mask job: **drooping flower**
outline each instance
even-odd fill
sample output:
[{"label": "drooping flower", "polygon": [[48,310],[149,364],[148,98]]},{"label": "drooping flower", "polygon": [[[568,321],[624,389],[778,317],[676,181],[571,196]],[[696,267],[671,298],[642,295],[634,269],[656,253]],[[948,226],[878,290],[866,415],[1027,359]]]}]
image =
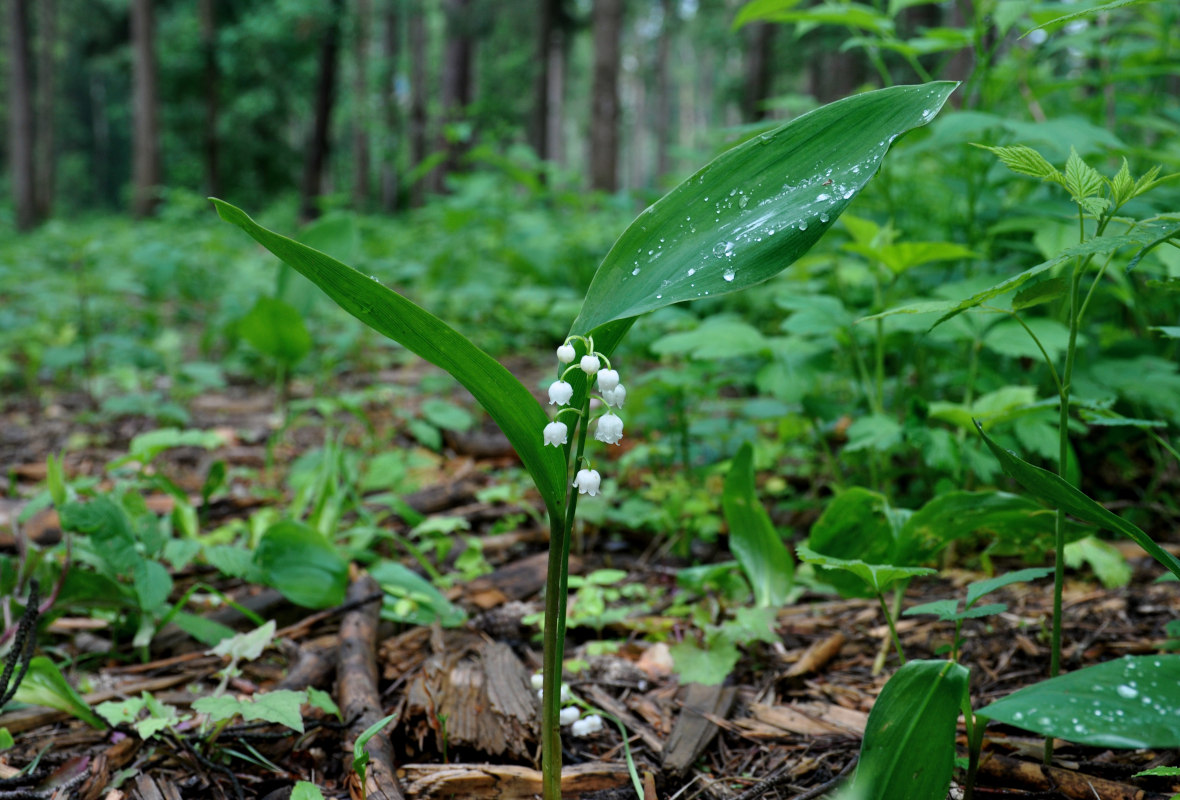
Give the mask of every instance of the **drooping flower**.
[{"label": "drooping flower", "polygon": [[602,718],[596,714],[592,714],[576,721],[571,726],[570,731],[573,736],[580,737],[585,737],[590,736],[602,730],[604,726]]},{"label": "drooping flower", "polygon": [[565,343],[557,348],[556,352],[558,360],[564,364],[568,364],[572,362],[576,355],[575,349],[572,345]]},{"label": "drooping flower", "polygon": [[571,384],[562,380],[558,380],[551,384],[548,390],[551,405],[556,404],[560,406],[566,405],[570,400],[573,394],[573,388]]},{"label": "drooping flower", "polygon": [[617,444],[623,436],[623,422],[619,417],[611,412],[607,412],[598,419],[597,429],[595,435],[596,440],[609,444]]},{"label": "drooping flower", "polygon": [[543,433],[545,445],[561,446],[568,443],[568,429],[565,423],[558,421],[554,421],[545,426]]},{"label": "drooping flower", "polygon": [[619,382],[619,376],[617,371],[613,369],[600,370],[597,374],[597,381],[600,392],[605,393],[613,391],[617,386]]},{"label": "drooping flower", "polygon": [[583,372],[588,376],[592,376],[600,370],[601,363],[598,357],[594,355],[585,355],[580,360],[579,365]]},{"label": "drooping flower", "polygon": [[601,477],[597,470],[591,469],[581,469],[577,474],[572,485],[578,489],[580,494],[588,494],[595,497],[598,492],[601,484]]},{"label": "drooping flower", "polygon": [[571,706],[561,709],[559,716],[560,726],[566,726],[572,724],[580,718],[581,712],[579,708],[575,706]]},{"label": "drooping flower", "polygon": [[619,383],[613,390],[602,392],[602,396],[607,405],[618,408],[622,408],[626,395],[626,390],[623,384]]}]

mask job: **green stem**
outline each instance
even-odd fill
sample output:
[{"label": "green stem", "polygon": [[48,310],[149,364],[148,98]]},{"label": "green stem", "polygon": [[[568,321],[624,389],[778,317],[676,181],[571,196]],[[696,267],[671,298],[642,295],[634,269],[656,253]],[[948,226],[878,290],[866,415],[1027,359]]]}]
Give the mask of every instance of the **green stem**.
[{"label": "green stem", "polygon": [[[542,725],[542,787],[544,800],[561,800],[561,761],[562,757],[559,718],[560,710],[560,691],[566,622],[566,613],[568,589],[568,561],[571,533],[575,517],[578,493],[570,487],[565,518],[561,520],[550,517],[550,546],[545,595],[546,602],[544,631]],[[573,462],[575,469],[581,464],[588,430],[588,419],[590,396],[587,390],[583,405],[577,436],[576,454]]]},{"label": "green stem", "polygon": [[[883,594],[878,593],[877,596],[883,613],[890,631],[891,637],[901,665],[905,665],[906,661],[895,625],[894,620]],[[895,592],[895,599],[899,596]]]}]

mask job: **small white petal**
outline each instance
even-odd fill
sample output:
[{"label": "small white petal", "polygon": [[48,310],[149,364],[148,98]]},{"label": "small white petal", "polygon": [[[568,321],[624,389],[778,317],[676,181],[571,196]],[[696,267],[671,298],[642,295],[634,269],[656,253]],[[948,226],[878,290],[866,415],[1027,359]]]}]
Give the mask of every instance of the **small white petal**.
[{"label": "small white petal", "polygon": [[560,406],[566,405],[570,400],[573,394],[573,389],[572,385],[562,380],[558,380],[551,384],[548,390],[551,405],[556,404]]},{"label": "small white petal", "polygon": [[531,676],[530,681],[531,685],[534,690],[541,690],[543,686],[543,673],[535,673]]},{"label": "small white petal", "polygon": [[562,363],[567,364],[571,363],[575,357],[576,353],[574,347],[567,343],[558,347],[556,352],[558,360]]},{"label": "small white petal", "polygon": [[589,469],[583,469],[578,472],[572,485],[578,488],[580,494],[588,494],[594,497],[598,492],[601,481],[601,477],[597,470]]},{"label": "small white petal", "polygon": [[597,356],[591,355],[584,355],[580,361],[580,367],[585,374],[592,376],[596,374],[601,366],[600,361]]},{"label": "small white petal", "polygon": [[617,371],[612,369],[600,370],[597,374],[597,382],[600,391],[604,393],[613,391],[619,383],[619,376]]},{"label": "small white petal", "polygon": [[603,729],[603,719],[598,715],[589,715],[573,723],[570,728],[571,734],[577,737],[586,737],[597,733]]},{"label": "small white petal", "polygon": [[618,408],[622,408],[626,395],[626,390],[623,384],[619,384],[611,391],[602,393],[603,398],[607,405]]},{"label": "small white petal", "polygon": [[619,417],[611,412],[608,412],[598,419],[597,429],[595,435],[596,440],[609,444],[618,444],[623,434],[623,422]]},{"label": "small white petal", "polygon": [[564,708],[560,711],[559,720],[561,726],[566,726],[571,724],[579,719],[581,713],[579,708],[574,706]]},{"label": "small white petal", "polygon": [[568,429],[565,423],[558,421],[554,421],[545,426],[543,433],[544,441],[545,445],[561,446],[568,443]]},{"label": "small white petal", "polygon": [[563,682],[560,686],[560,690],[559,699],[562,704],[569,702],[572,698],[572,692],[568,684]]}]

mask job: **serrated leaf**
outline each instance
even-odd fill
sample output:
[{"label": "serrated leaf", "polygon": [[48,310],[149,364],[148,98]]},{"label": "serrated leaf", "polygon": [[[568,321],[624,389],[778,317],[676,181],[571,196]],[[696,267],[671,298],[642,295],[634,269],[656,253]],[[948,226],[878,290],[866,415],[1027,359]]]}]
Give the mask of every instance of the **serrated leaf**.
[{"label": "serrated leaf", "polygon": [[958,601],[954,599],[943,599],[914,606],[904,610],[901,616],[935,615],[941,621],[953,621],[958,611]]},{"label": "serrated leaf", "polygon": [[734,643],[725,639],[709,643],[707,649],[700,649],[690,638],[669,647],[669,652],[673,659],[674,669],[678,674],[680,683],[698,683],[708,685],[716,685],[722,683],[734,669],[740,657],[740,652]]},{"label": "serrated leaf", "polygon": [[1018,583],[1027,582],[1041,579],[1053,573],[1053,568],[1026,568],[1006,573],[1002,575],[972,583],[967,586],[965,602],[968,607],[972,606],[977,600],[986,595],[1001,588]]},{"label": "serrated leaf", "polygon": [[1075,148],[1071,147],[1070,153],[1065,166],[1062,184],[1071,194],[1075,202],[1081,203],[1086,199],[1094,196],[1101,192],[1103,185],[1102,176],[1079,156]]},{"label": "serrated leaf", "polygon": [[1124,749],[1172,749],[1180,746],[1180,655],[1158,655],[1130,656],[1077,670],[1024,688],[979,710],[978,714],[1022,729],[1084,745]]},{"label": "serrated leaf", "polygon": [[1110,589],[1120,588],[1128,585],[1132,577],[1131,567],[1118,549],[1109,543],[1091,536],[1067,544],[1064,551],[1065,565],[1073,569],[1078,569],[1084,564],[1088,564],[1105,588]]},{"label": "serrated leaf", "polygon": [[1021,36],[1028,36],[1032,31],[1043,28],[1056,27],[1074,20],[1101,15],[1110,11],[1125,7],[1140,5],[1150,2],[1154,2],[1157,0],[1109,0],[1108,2],[1053,18],[1034,27]]},{"label": "serrated leaf", "polygon": [[1134,197],[1135,182],[1130,173],[1127,159],[1124,157],[1119,170],[1110,182],[1111,195],[1116,206],[1120,206]]},{"label": "serrated leaf", "polygon": [[932,120],[957,84],[941,82],[918,86],[895,87],[846,98],[799,117],[788,124],[727,151],[645,211],[621,236],[597,271],[571,330],[576,333],[593,332],[600,349],[616,337],[602,327],[673,303],[734,292],[765,281],[791,264],[813,245],[875,173],[895,137]]},{"label": "serrated leaf", "polygon": [[272,644],[277,628],[276,621],[269,620],[261,626],[251,631],[238,634],[223,640],[207,652],[220,657],[229,657],[233,660],[250,662],[259,658],[266,648]]},{"label": "serrated leaf", "polygon": [[211,721],[216,722],[240,717],[245,722],[260,720],[280,724],[299,732],[304,733],[304,726],[300,708],[306,697],[306,693],[287,690],[258,693],[251,698],[240,699],[225,695],[200,698],[191,703],[193,710],[209,716]]},{"label": "serrated leaf", "polygon": [[1058,183],[1063,181],[1063,175],[1037,151],[1024,145],[1006,146],[989,146],[976,144],[975,146],[989,151],[996,155],[1004,165],[1014,172]]},{"label": "serrated leaf", "polygon": [[1161,170],[1160,165],[1155,165],[1136,181],[1129,199],[1133,199],[1148,191],[1162,181],[1176,175],[1170,175],[1162,179],[1157,178]]},{"label": "serrated leaf", "polygon": [[1107,210],[1110,206],[1110,202],[1107,198],[1101,197],[1088,197],[1079,201],[1079,204],[1086,213],[1093,217],[1101,217]]},{"label": "serrated leaf", "polygon": [[1111,531],[1121,533],[1134,541],[1174,575],[1180,578],[1180,560],[1164,549],[1140,528],[1109,511],[1055,474],[1023,461],[1014,453],[998,446],[983,431],[982,427],[977,424],[977,428],[985,443],[999,461],[1004,472],[1028,491],[1043,501],[1053,505],[1067,513]]},{"label": "serrated leaf", "polygon": [[1068,287],[1067,281],[1061,277],[1053,277],[1038,282],[1017,292],[1013,298],[1012,305],[1012,310],[1021,310],[1056,300],[1065,295]]},{"label": "serrated leaf", "polygon": [[318,708],[331,715],[335,715],[338,719],[342,719],[341,711],[331,696],[327,693],[314,687],[307,688],[307,703],[313,707]]}]

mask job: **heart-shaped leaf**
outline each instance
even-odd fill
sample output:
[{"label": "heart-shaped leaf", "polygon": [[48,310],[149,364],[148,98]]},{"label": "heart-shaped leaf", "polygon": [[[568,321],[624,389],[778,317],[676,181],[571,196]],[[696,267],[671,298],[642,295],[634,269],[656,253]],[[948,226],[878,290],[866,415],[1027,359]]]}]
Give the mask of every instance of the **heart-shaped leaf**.
[{"label": "heart-shaped leaf", "polygon": [[641,214],[620,237],[596,273],[572,331],[591,332],[609,322],[626,319],[677,302],[738,291],[769,279],[808,251],[878,169],[892,142],[900,135],[933,119],[957,84],[951,81],[915,86],[899,86],[849,97],[818,109],[724,153]]}]

